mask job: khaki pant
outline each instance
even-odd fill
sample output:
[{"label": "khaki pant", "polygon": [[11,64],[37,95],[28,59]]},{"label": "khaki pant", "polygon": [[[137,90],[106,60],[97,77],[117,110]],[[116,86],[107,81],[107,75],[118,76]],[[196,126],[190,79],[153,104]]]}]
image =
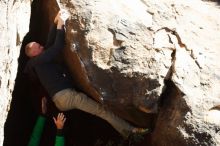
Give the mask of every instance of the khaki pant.
[{"label": "khaki pant", "polygon": [[128,123],[114,114],[110,111],[106,109],[100,104],[91,99],[83,93],[75,91],[74,89],[65,89],[61,91],[57,92],[53,98],[53,101],[59,110],[64,111],[70,110],[73,109],[78,109],[83,111],[97,116],[105,120],[111,124],[120,134],[126,138],[127,138],[129,134],[133,127]]}]

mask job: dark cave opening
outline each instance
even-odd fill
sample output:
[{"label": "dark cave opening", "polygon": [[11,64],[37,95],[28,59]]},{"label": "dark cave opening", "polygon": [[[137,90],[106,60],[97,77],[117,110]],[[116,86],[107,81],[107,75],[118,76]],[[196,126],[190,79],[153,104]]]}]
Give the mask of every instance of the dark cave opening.
[{"label": "dark cave opening", "polygon": [[[49,28],[50,23],[47,19],[48,15],[45,9],[44,0],[33,0],[31,7],[31,16],[29,30],[22,43],[20,54],[18,61],[18,67],[14,90],[12,95],[12,99],[7,119],[5,124],[4,131],[4,146],[26,146],[29,140],[35,123],[37,118],[40,113],[41,109],[41,98],[42,96],[40,92],[34,92],[32,85],[35,89],[39,86],[33,84],[28,80],[23,71],[28,60],[24,53],[24,48],[27,43],[32,41],[36,41],[44,45],[46,39]],[[78,110],[72,110],[64,113],[67,118],[64,129],[65,146],[93,146],[91,145],[99,146],[111,144],[112,145],[116,145],[120,144],[127,145],[122,139],[120,135],[106,122],[99,118]],[[51,101],[47,103],[48,111],[47,109],[46,119],[47,119],[41,139],[40,146],[53,146],[56,133],[56,129],[52,117],[57,115],[58,111]]]}]

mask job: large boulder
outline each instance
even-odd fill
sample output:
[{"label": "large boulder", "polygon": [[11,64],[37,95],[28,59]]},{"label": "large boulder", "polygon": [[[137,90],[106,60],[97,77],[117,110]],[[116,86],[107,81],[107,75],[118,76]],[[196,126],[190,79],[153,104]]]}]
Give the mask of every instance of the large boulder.
[{"label": "large boulder", "polygon": [[75,1],[70,3],[61,5],[61,8],[67,9],[71,16],[71,20],[67,22],[67,38],[66,57],[73,74],[78,84],[84,92],[88,93],[92,97],[108,107],[109,108],[122,117],[140,126],[148,127],[151,121],[149,113],[157,113],[159,98],[162,92],[162,88],[164,87],[164,79],[172,64],[172,59],[171,55],[174,50],[172,47],[163,49],[163,51],[154,47],[153,15],[147,11],[147,6],[141,1],[121,1]]},{"label": "large boulder", "polygon": [[19,56],[20,53],[21,43],[24,37],[29,30],[29,25],[31,10],[31,0],[18,1],[10,0],[1,0],[0,3],[0,15],[1,13],[0,20],[0,56],[0,91],[1,95],[0,102],[0,111],[1,115],[0,124],[0,145],[3,145],[4,132],[4,126],[7,116],[9,110],[10,104],[12,97],[12,93],[14,86],[16,76],[17,72],[18,61],[17,60]]},{"label": "large boulder", "polygon": [[[147,114],[159,112],[152,138],[152,145],[219,145],[219,122],[212,116],[213,110],[217,113],[216,117],[219,116],[218,108],[214,108],[220,103],[219,97],[220,77],[219,79],[220,65],[217,61],[219,55],[220,21],[218,18],[220,11],[216,3],[210,3],[197,0],[193,1],[148,1],[143,0],[129,1],[120,0],[102,1],[96,1],[77,0],[69,2],[61,1],[60,7],[69,11],[71,17],[67,24],[67,38],[66,57],[73,74],[80,88],[92,97],[106,106],[122,117],[140,126],[144,126],[148,127],[151,119]],[[162,105],[160,111],[158,107],[160,100]],[[167,87],[163,81],[168,80]]]}]

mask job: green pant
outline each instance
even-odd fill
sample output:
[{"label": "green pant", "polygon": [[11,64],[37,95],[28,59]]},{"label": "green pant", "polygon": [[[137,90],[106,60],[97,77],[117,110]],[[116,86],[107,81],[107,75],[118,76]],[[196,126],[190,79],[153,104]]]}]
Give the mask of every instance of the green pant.
[{"label": "green pant", "polygon": [[75,109],[78,109],[83,111],[97,116],[105,120],[111,124],[120,134],[126,138],[127,138],[130,132],[133,128],[130,124],[125,121],[117,116],[113,113],[105,108],[104,107],[104,106],[98,103],[91,99],[86,95],[80,92],[78,92],[73,89],[65,89],[61,91],[57,92],[53,98],[53,101],[59,110],[64,111]]}]

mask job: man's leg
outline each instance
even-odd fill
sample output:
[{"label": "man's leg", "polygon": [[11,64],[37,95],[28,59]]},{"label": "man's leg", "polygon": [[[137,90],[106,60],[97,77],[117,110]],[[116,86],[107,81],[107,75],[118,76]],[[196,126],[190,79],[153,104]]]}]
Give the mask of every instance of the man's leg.
[{"label": "man's leg", "polygon": [[99,117],[105,120],[111,124],[120,134],[126,138],[127,138],[134,127],[132,126],[128,123],[114,114],[110,111],[106,109],[100,104],[91,99],[83,93],[77,92],[73,89],[66,89],[59,92],[53,97],[53,101],[54,101],[58,109],[62,110],[60,111],[65,111],[73,109],[79,109],[86,112],[90,113]]}]

